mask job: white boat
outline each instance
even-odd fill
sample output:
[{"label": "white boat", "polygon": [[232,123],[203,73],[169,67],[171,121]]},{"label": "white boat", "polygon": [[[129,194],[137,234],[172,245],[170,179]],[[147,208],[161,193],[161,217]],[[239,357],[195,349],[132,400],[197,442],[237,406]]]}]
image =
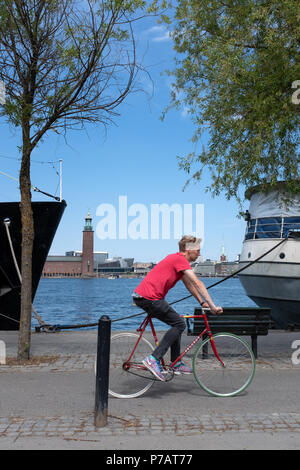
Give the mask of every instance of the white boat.
[{"label": "white boat", "polygon": [[[277,328],[300,328],[300,193],[288,201],[284,196],[284,182],[278,184],[277,189],[267,194],[261,192],[258,186],[246,192],[246,197],[250,198],[250,205],[247,214],[247,225],[245,237],[239,263],[239,269],[274,248],[271,252],[239,274],[239,278],[247,294],[259,307],[271,307],[271,315]],[[282,241],[281,246],[274,247]]]}]

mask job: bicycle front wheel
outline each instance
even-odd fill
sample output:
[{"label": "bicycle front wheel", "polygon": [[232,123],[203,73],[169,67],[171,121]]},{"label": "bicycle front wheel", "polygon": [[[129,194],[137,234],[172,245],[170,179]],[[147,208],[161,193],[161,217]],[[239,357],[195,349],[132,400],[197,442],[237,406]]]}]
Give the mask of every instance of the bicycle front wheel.
[{"label": "bicycle front wheel", "polygon": [[154,377],[142,364],[142,360],[146,357],[151,354],[154,348],[144,337],[141,338],[134,352],[134,349],[139,338],[139,334],[123,332],[115,335],[111,337],[110,354],[109,391],[109,395],[119,398],[135,398],[145,393],[154,383]]},{"label": "bicycle front wheel", "polygon": [[[228,333],[219,333],[212,336],[212,338],[206,338],[197,349],[194,355],[193,362],[193,370],[195,378],[201,388],[213,396],[224,397],[229,397],[234,396],[244,391],[252,381],[255,371],[255,357],[248,343],[238,336]],[[213,349],[213,344],[220,358],[219,360]]]}]

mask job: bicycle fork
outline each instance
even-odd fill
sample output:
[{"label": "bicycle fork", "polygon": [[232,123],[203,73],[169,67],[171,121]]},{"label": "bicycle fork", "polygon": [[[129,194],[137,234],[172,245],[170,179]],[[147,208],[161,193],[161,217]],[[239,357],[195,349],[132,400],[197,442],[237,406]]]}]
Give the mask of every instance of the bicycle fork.
[{"label": "bicycle fork", "polygon": [[214,341],[212,336],[210,336],[210,339],[211,345],[215,355],[224,368],[225,368],[225,365],[221,359],[216,348]]}]

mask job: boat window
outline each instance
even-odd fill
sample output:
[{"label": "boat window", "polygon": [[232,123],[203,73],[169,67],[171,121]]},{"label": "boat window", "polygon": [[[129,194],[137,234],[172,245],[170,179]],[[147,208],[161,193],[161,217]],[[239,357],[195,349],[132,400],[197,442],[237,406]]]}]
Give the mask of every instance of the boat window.
[{"label": "boat window", "polygon": [[246,240],[252,239],[271,238],[287,238],[290,232],[295,232],[300,231],[300,217],[266,217],[264,218],[252,219],[248,222],[245,237]]}]

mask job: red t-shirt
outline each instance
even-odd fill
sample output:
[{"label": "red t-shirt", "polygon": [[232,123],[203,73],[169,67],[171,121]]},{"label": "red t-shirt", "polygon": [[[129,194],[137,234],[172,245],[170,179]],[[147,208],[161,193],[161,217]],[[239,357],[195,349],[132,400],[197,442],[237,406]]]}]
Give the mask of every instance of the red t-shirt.
[{"label": "red t-shirt", "polygon": [[163,299],[171,288],[182,278],[184,270],[192,269],[189,263],[182,253],[175,253],[168,256],[158,263],[145,277],[135,290],[136,293],[145,298],[151,300],[158,300]]}]

